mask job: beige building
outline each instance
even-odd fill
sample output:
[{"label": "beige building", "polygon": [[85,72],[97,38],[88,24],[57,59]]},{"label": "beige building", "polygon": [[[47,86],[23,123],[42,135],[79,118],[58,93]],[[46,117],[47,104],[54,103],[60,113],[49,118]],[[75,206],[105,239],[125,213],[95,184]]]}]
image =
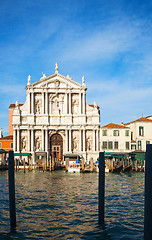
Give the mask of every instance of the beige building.
[{"label": "beige building", "polygon": [[138,119],[129,123],[125,124],[125,126],[129,127],[131,132],[131,149],[134,150],[139,150],[146,151],[146,145],[152,143],[152,118],[150,117],[144,118],[146,117],[142,117]]},{"label": "beige building", "polygon": [[81,155],[88,161],[90,158],[97,159],[100,148],[100,109],[94,101],[94,105],[88,105],[86,102],[86,92],[87,88],[85,84],[85,77],[82,78],[82,84],[75,82],[68,74],[66,77],[58,73],[58,66],[56,63],[55,73],[50,76],[43,75],[38,81],[31,83],[31,77],[29,74],[26,90],[26,102],[22,105],[20,105],[17,100],[13,112],[13,119],[12,123],[13,127],[13,144],[15,153],[31,153],[34,162],[36,152],[42,151],[47,153],[47,158],[50,159],[54,155],[58,161],[60,158],[62,162],[64,154],[72,154],[72,153]]},{"label": "beige building", "polygon": [[101,134],[100,132],[101,140],[101,151],[110,152],[130,152],[131,146],[131,133],[130,128],[121,124],[121,125],[113,123],[111,123],[107,125],[101,127]]}]

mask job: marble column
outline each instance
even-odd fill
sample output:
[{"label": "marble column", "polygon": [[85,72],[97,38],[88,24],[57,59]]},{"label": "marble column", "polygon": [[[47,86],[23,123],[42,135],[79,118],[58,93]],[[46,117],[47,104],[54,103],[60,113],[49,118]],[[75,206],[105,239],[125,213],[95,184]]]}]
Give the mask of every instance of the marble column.
[{"label": "marble column", "polygon": [[45,151],[48,152],[48,130],[45,130]]},{"label": "marble column", "polygon": [[31,133],[31,150],[33,153],[34,149],[34,130],[32,128]]},{"label": "marble column", "polygon": [[96,151],[96,130],[93,130],[93,151]]},{"label": "marble column", "polygon": [[28,152],[32,151],[31,150],[31,136],[29,128],[28,130]]},{"label": "marble column", "polygon": [[72,108],[72,104],[71,91],[69,94],[69,114],[71,114],[72,110],[71,112]]},{"label": "marble column", "polygon": [[83,93],[83,114],[85,114],[86,110],[86,95],[87,94]]},{"label": "marble column", "polygon": [[44,92],[42,92],[42,114],[46,113],[45,112],[45,108],[44,99]]},{"label": "marble column", "polygon": [[34,114],[34,92],[32,92],[31,95],[31,113]]},{"label": "marble column", "polygon": [[42,150],[44,151],[45,150],[44,147],[44,130],[42,130]]},{"label": "marble column", "polygon": [[72,150],[71,146],[72,148],[72,139],[71,134],[72,136],[72,130],[70,128],[69,133],[69,152],[73,151]]},{"label": "marble column", "polygon": [[45,108],[45,114],[48,114],[48,92],[46,92],[45,95],[45,106],[46,110]]},{"label": "marble column", "polygon": [[85,152],[86,146],[85,131],[84,129],[83,131],[83,152]]},{"label": "marble column", "polygon": [[80,129],[79,131],[79,150],[81,153],[82,149],[82,134]]},{"label": "marble column", "polygon": [[28,113],[31,114],[31,94],[32,93],[28,92]]},{"label": "marble column", "polygon": [[17,152],[21,151],[20,150],[20,131],[21,130],[17,129]]},{"label": "marble column", "polygon": [[68,105],[67,100],[68,102],[67,97],[67,93],[65,93],[65,116],[68,112],[68,110],[67,103]]},{"label": "marble column", "polygon": [[96,133],[96,151],[99,151],[99,130],[97,128]]},{"label": "marble column", "polygon": [[68,152],[68,130],[66,128],[65,133],[66,138],[65,147],[65,151]]},{"label": "marble column", "polygon": [[82,102],[81,99],[82,101],[81,97],[81,93],[79,93],[79,114],[82,114]]},{"label": "marble column", "polygon": [[16,151],[17,150],[16,141],[16,130],[13,130],[13,150]]}]

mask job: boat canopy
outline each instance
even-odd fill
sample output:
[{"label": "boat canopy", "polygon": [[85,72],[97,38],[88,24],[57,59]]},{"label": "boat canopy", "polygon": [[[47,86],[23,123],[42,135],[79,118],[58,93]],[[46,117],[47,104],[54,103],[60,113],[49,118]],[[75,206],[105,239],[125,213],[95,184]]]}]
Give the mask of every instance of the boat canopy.
[{"label": "boat canopy", "polygon": [[119,153],[109,152],[105,152],[104,155],[105,157],[109,157],[120,158],[127,158],[128,157],[128,153]]},{"label": "boat canopy", "polygon": [[5,149],[0,149],[0,154],[7,153],[9,152],[4,150]]},{"label": "boat canopy", "polygon": [[28,157],[33,154],[30,153],[14,153],[14,156],[26,156]]}]

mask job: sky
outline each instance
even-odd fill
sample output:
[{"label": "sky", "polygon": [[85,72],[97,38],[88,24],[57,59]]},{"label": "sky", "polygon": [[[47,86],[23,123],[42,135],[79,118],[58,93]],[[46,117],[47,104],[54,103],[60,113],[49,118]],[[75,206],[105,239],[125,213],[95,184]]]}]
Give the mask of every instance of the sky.
[{"label": "sky", "polygon": [[87,88],[87,104],[93,104],[94,100],[100,107],[101,111],[101,126],[105,125],[111,122],[119,124],[119,123],[132,121],[141,117],[152,115],[152,1],[148,0],[84,0],[60,0],[56,1],[50,0],[7,0],[1,1],[0,14],[0,100],[1,104],[0,119],[0,128],[3,128],[4,135],[8,135],[8,123],[9,105],[17,100],[21,103],[25,103],[26,95],[27,76],[31,74],[31,82],[38,81],[42,76],[42,71],[48,76],[55,72],[55,63],[58,62],[59,68],[59,73],[65,76],[70,75],[74,81],[81,83],[84,75]]}]

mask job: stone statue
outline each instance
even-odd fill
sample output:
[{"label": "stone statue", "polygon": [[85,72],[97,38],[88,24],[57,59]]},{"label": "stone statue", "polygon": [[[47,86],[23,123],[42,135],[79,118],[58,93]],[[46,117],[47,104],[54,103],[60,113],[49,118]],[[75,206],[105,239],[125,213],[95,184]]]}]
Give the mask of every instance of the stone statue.
[{"label": "stone statue", "polygon": [[55,69],[55,73],[58,73],[58,63],[56,63],[55,66],[56,66]]},{"label": "stone statue", "polygon": [[43,77],[41,78],[45,78],[46,76],[46,74],[42,72]]},{"label": "stone statue", "polygon": [[30,74],[28,77],[28,81],[27,85],[30,85],[31,78]]},{"label": "stone statue", "polygon": [[19,104],[18,99],[15,104],[16,107],[19,107]]},{"label": "stone statue", "polygon": [[41,145],[40,147],[40,141],[39,137],[36,137],[35,141],[36,149],[36,150],[40,150]]},{"label": "stone statue", "polygon": [[87,138],[87,150],[90,151],[91,149],[91,139],[89,138]]},{"label": "stone statue", "polygon": [[94,107],[97,108],[97,105],[95,100],[94,103]]},{"label": "stone statue", "polygon": [[25,136],[24,136],[21,138],[21,142],[22,150],[25,150],[26,152],[26,142],[27,140]]},{"label": "stone statue", "polygon": [[78,150],[78,143],[76,137],[73,139],[73,150],[76,151]]},{"label": "stone statue", "polygon": [[85,79],[83,75],[82,80],[82,85],[85,85]]},{"label": "stone statue", "polygon": [[40,114],[41,110],[40,105],[40,101],[38,99],[35,104],[36,108],[36,113]]}]

